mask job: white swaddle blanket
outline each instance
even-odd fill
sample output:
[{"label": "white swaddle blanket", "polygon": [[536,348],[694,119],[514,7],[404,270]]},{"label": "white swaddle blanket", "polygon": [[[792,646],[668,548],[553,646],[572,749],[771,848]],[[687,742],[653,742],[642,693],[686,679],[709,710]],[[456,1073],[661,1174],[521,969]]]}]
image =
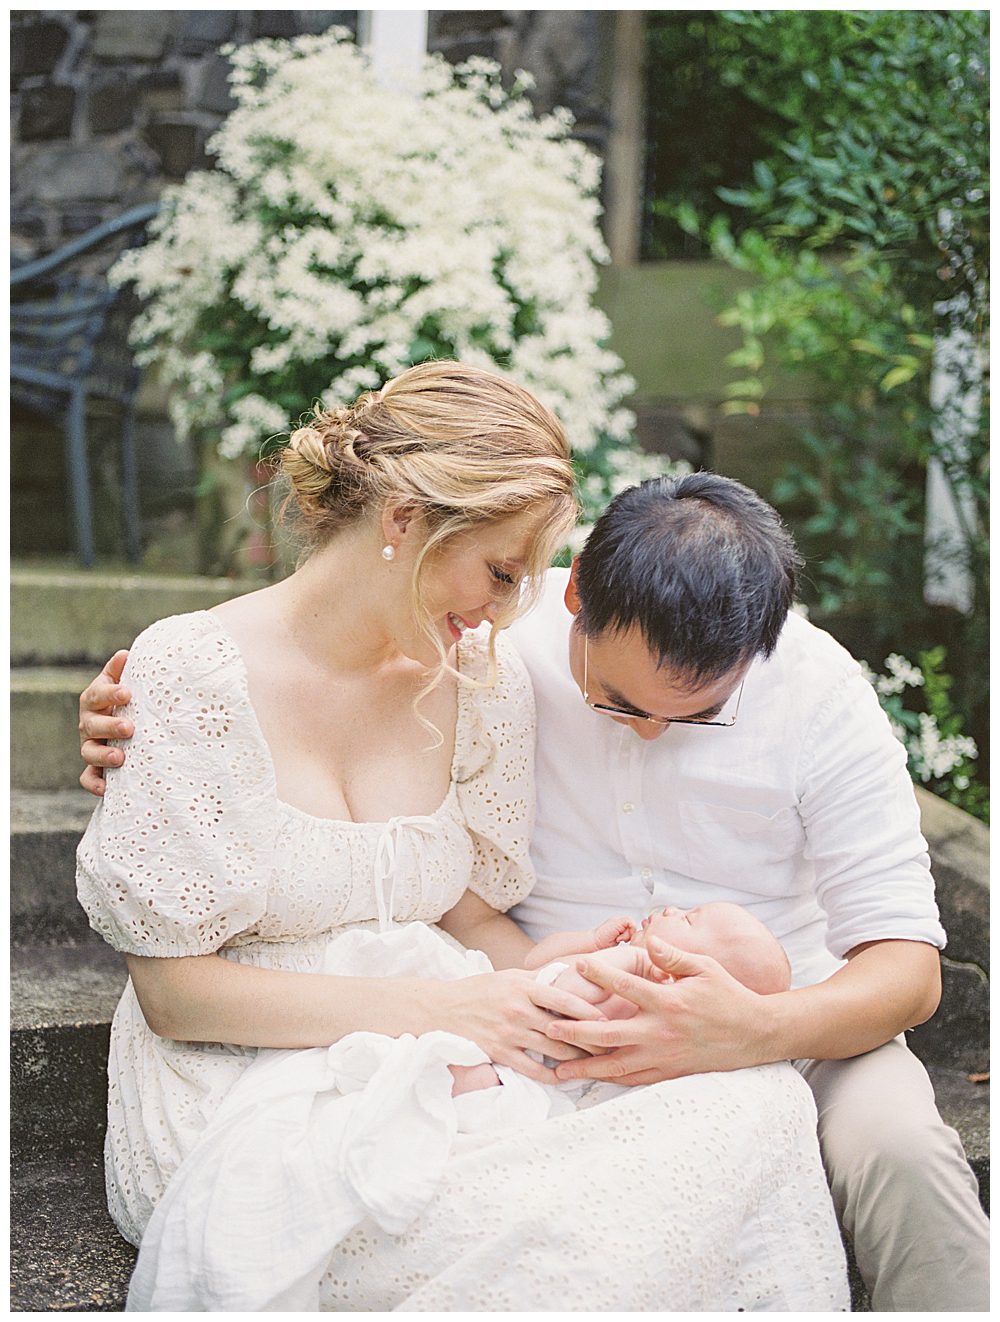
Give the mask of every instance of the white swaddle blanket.
[{"label": "white swaddle blanket", "polygon": [[[457,1133],[490,1132],[529,1125],[575,1108],[561,1089],[540,1085],[502,1066],[495,1067],[504,1085],[453,1097],[450,1065],[476,1065],[489,1059],[475,1043],[445,1031],[394,1038],[359,1031],[326,1048],[259,1051],[171,1179],[147,1226],[128,1294],[128,1311],[318,1311],[320,1280],[334,1246],[368,1216],[390,1234],[401,1234],[420,1214],[437,1189]],[[318,972],[346,976],[418,976],[451,979],[492,971],[482,952],[457,950],[424,924],[413,923],[381,932],[352,930],[333,940]]]}]

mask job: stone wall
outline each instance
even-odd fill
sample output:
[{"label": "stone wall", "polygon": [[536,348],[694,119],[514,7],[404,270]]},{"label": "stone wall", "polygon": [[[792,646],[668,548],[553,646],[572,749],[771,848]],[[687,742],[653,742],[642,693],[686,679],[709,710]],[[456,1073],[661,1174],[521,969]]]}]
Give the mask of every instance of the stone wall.
[{"label": "stone wall", "polygon": [[[212,163],[205,144],[231,106],[223,45],[323,31],[337,24],[356,30],[357,11],[147,11],[14,11],[11,21],[13,244],[17,256],[36,256],[130,206],[157,197],[165,184]],[[599,11],[430,11],[429,47],[455,62],[476,54],[496,58],[508,74],[525,67],[538,82],[532,97],[540,110],[565,104],[578,119],[577,134],[601,153],[607,144],[612,80],[609,53],[614,15]]]},{"label": "stone wall", "polygon": [[12,16],[11,69],[13,89],[12,211],[14,251],[23,256],[43,252],[138,202],[156,199],[165,184],[209,163],[205,143],[230,107],[226,60],[219,52],[224,43],[324,30],[334,23],[354,26],[354,11],[103,11],[16,11]]},{"label": "stone wall", "polygon": [[[231,106],[223,47],[265,37],[284,38],[341,25],[357,31],[357,11],[168,11],[154,10],[16,11],[11,16],[12,131],[12,253],[22,260],[41,255],[136,204],[157,199],[166,185],[212,163],[207,143]],[[509,77],[523,67],[537,80],[533,98],[538,110],[567,105],[578,119],[577,135],[601,154],[608,149],[616,82],[613,76],[615,15],[596,11],[430,11],[429,47],[454,63],[477,54],[496,59]],[[192,513],[199,466],[196,454],[176,446],[155,381],[146,380],[139,403],[140,481],[149,566],[170,569],[196,568],[200,558]],[[12,537],[15,552],[70,550],[59,428],[18,411],[14,419]],[[116,555],[114,425],[91,427],[100,548]],[[106,270],[115,255],[109,248],[95,264]]]}]

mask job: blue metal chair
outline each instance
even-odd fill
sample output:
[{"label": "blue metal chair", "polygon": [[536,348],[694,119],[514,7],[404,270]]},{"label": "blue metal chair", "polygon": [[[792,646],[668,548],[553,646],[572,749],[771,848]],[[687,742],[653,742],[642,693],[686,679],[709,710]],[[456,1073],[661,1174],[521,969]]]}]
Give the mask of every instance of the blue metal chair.
[{"label": "blue metal chair", "polygon": [[11,383],[13,399],[26,407],[63,423],[65,453],[78,557],[87,569],[96,561],[86,430],[87,398],[110,401],[121,409],[122,509],[127,559],[136,563],[140,555],[140,529],[135,432],[135,400],[140,377],[127,346],[124,328],[112,325],[112,313],[119,301],[119,291],[110,287],[103,276],[66,269],[78,258],[117,240],[119,249],[141,240],[143,226],[159,211],[158,203],[140,205],[91,230],[47,256],[25,263],[11,263]]}]

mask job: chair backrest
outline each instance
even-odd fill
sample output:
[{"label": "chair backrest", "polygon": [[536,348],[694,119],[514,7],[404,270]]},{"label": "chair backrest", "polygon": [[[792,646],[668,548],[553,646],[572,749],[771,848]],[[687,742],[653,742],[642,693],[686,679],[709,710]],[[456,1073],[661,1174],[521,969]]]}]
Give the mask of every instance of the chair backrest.
[{"label": "chair backrest", "polygon": [[117,294],[107,284],[63,278],[47,298],[40,293],[33,300],[11,304],[11,370],[13,378],[41,381],[46,377],[70,380],[84,377],[90,368],[94,345],[104,326],[106,314]]},{"label": "chair backrest", "polygon": [[26,262],[15,260],[10,273],[11,288],[30,284],[57,271],[78,257],[121,235],[141,228],[159,213],[159,203],[147,203],[130,209],[119,216],[90,229],[82,235],[46,256]]},{"label": "chair backrest", "polygon": [[103,276],[81,274],[68,269],[83,255],[124,236],[134,242],[142,226],[159,210],[157,204],[146,204],[101,225],[45,257],[11,266],[11,381],[13,397],[29,407],[47,412],[60,410],[65,393],[86,383],[89,393],[121,401],[129,400],[137,388],[137,373],[123,345],[103,345],[109,314],[119,296]]}]

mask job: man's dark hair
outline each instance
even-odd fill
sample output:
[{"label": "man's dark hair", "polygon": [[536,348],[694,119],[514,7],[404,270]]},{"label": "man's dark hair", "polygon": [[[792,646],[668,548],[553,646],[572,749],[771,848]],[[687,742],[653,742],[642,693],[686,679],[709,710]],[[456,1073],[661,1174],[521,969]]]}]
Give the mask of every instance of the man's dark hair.
[{"label": "man's dark hair", "polygon": [[718,678],[758,655],[771,655],[795,595],[797,570],[803,561],[776,511],[754,492],[735,480],[705,471],[684,476],[652,478],[617,495],[598,519],[579,558],[576,580],[581,606],[576,625],[589,637],[639,628],[657,662],[696,687]]}]

